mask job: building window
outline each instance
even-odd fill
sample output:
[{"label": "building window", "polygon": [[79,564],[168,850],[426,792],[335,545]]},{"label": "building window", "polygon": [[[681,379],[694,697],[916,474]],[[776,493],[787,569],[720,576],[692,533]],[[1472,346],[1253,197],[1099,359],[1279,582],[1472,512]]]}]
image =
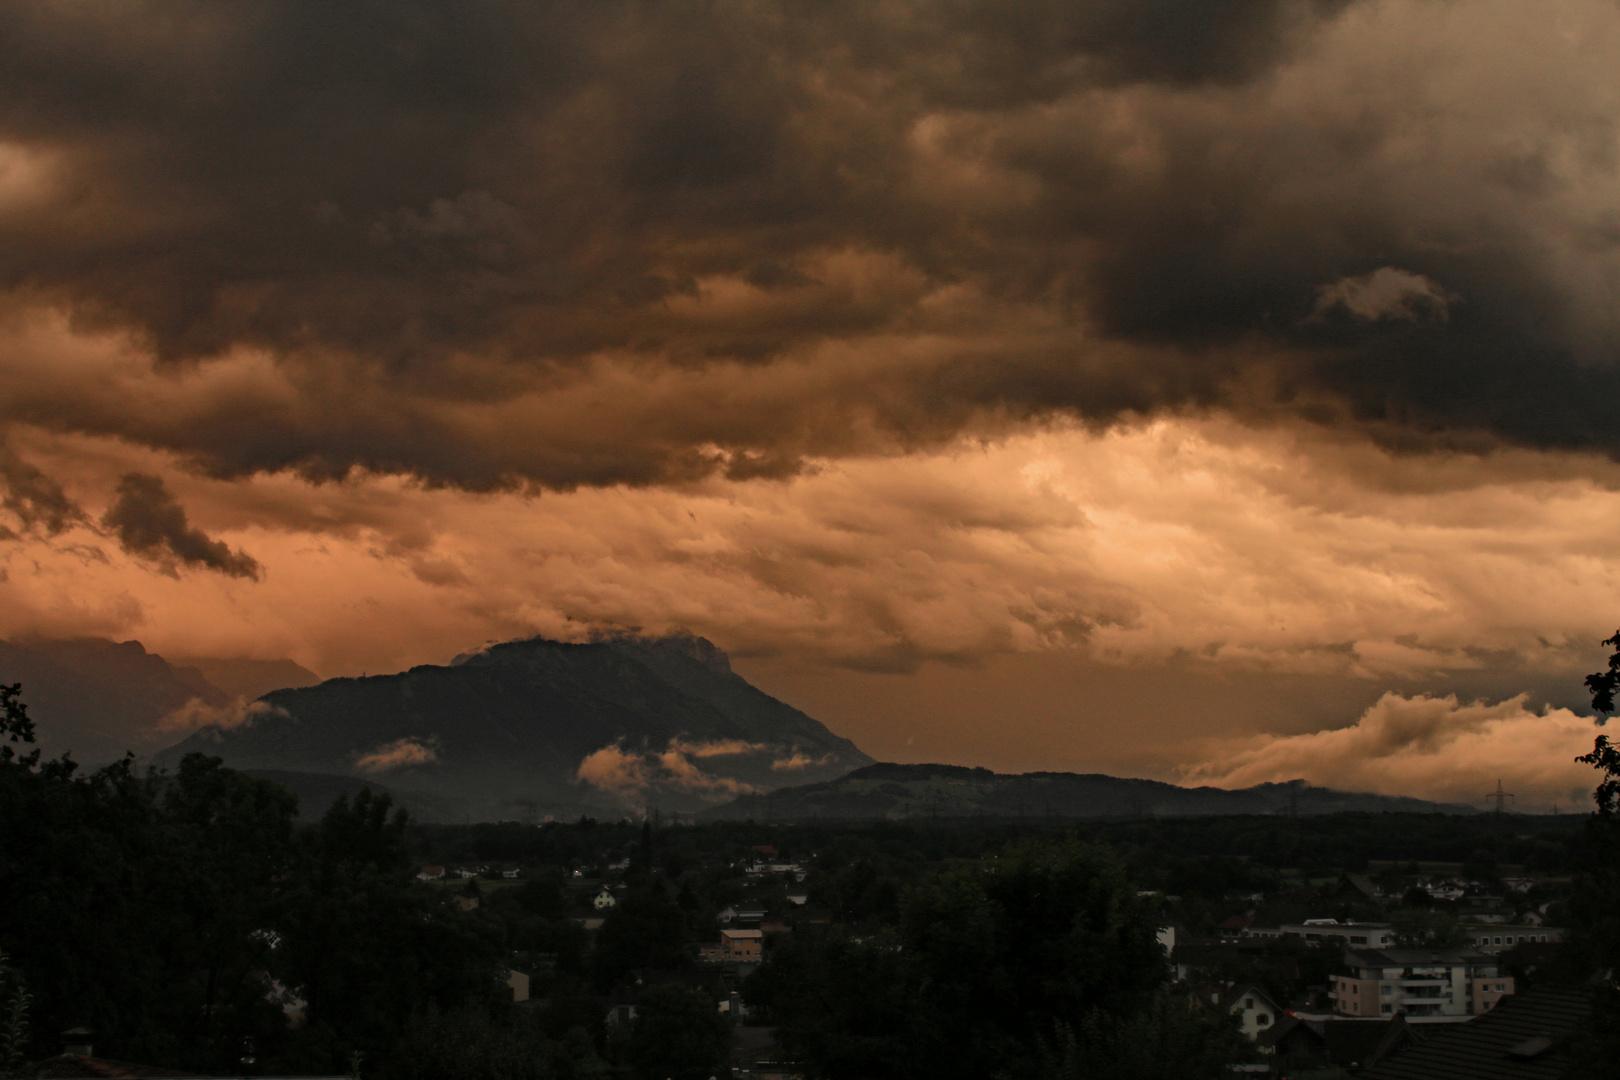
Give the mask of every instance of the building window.
[{"label": "building window", "polygon": [[1256,1025],[1259,1027],[1263,1027],[1268,1026],[1271,1022],[1271,1018],[1269,1014],[1265,1013],[1259,1013],[1256,1018]]}]

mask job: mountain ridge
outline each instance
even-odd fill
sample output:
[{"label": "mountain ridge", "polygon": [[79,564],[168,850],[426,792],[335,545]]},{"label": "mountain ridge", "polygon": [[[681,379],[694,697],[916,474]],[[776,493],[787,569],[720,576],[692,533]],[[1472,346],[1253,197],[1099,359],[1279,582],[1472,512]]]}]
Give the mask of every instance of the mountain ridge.
[{"label": "mountain ridge", "polygon": [[1315,814],[1351,811],[1477,813],[1476,808],[1408,797],[1349,792],[1311,786],[1301,781],[1262,784],[1243,789],[1191,788],[1155,780],[1048,771],[1004,775],[982,767],[877,762],[830,781],[782,788],[763,794],[748,794],[702,813],[705,820],[749,819],[779,821],[822,819],[893,820],[920,817],[1044,817],[1088,818],[1292,813]]}]

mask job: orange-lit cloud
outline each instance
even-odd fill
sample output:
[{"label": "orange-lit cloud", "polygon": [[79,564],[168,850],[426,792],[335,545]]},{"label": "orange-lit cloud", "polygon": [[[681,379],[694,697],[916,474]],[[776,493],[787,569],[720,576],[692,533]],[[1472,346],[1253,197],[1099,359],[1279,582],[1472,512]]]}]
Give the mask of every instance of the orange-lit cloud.
[{"label": "orange-lit cloud", "polygon": [[[174,491],[210,535],[264,564],[261,582],[201,571],[155,574],[85,525],[10,545],[0,635],[97,633],[137,637],[172,655],[288,655],[322,673],[389,670],[417,662],[441,662],[479,642],[538,633],[579,640],[600,629],[690,627],[742,655],[791,655],[819,663],[901,671],[931,659],[965,664],[1000,653],[1071,648],[1117,662],[1158,662],[1182,652],[1241,668],[1351,674],[1368,679],[1467,673],[1514,656],[1532,664],[1603,636],[1620,600],[1608,539],[1620,518],[1620,469],[1597,460],[1530,452],[1408,457],[1292,427],[1253,431],[1229,422],[1185,418],[1099,432],[1064,426],[899,458],[829,460],[794,480],[708,480],[667,489],[582,489],[562,495],[470,494],[379,477],[311,488],[291,476],[230,483],[174,475]],[[36,440],[29,453],[69,481],[71,496],[99,516],[98,470],[160,469],[161,459],[122,452],[116,444]]]},{"label": "orange-lit cloud", "polygon": [[611,744],[589,754],[581,761],[575,773],[579,781],[625,800],[632,800],[659,791],[679,791],[717,802],[756,790],[752,785],[731,777],[715,775],[705,771],[693,759],[739,755],[761,749],[760,745],[734,741],[693,743],[678,739],[670,741],[665,749],[653,751],[628,749],[621,744]]},{"label": "orange-lit cloud", "polygon": [[771,768],[775,771],[795,771],[818,765],[825,764],[827,760],[827,756],[811,757],[801,752],[795,752],[789,756],[772,761]]},{"label": "orange-lit cloud", "polygon": [[1337,789],[1408,795],[1479,806],[1500,781],[1520,809],[1543,813],[1553,803],[1578,812],[1587,802],[1597,774],[1574,758],[1591,751],[1596,730],[1592,720],[1561,709],[1539,714],[1526,708],[1523,696],[1495,704],[1483,702],[1460,703],[1455,696],[1409,698],[1387,693],[1351,726],[1308,734],[1263,738],[1186,770],[1186,781],[1232,788],[1299,778]]},{"label": "orange-lit cloud", "polygon": [[177,737],[205,727],[229,729],[254,723],[260,717],[273,713],[285,713],[281,708],[262,701],[250,701],[239,698],[224,706],[211,706],[196,697],[183,706],[161,719],[158,725],[160,731]]},{"label": "orange-lit cloud", "polygon": [[385,744],[357,758],[354,766],[364,772],[378,774],[408,767],[430,764],[437,760],[438,754],[436,740],[411,737],[405,737]]}]

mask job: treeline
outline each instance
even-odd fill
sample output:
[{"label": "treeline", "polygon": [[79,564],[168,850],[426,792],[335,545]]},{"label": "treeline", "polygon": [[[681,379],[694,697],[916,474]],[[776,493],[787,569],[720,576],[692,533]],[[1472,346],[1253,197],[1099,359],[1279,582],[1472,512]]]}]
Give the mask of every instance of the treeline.
[{"label": "treeline", "polygon": [[[13,748],[31,740],[32,729],[14,687],[0,687],[0,953],[0,1074],[56,1052],[57,1032],[80,1025],[93,1030],[97,1056],[215,1075],[258,1072],[347,1074],[356,1068],[379,1080],[433,1076],[582,1076],[606,1073],[589,1031],[551,1030],[511,1009],[503,958],[509,948],[499,921],[475,918],[415,881],[404,815],[368,793],[337,801],[315,825],[297,827],[295,799],[281,787],[222,767],[218,759],[190,754],[173,774],[139,774],[129,760],[85,774],[69,760],[46,761]],[[505,1060],[520,1045],[525,1069],[468,1073],[466,1062]],[[458,1056],[458,1071],[422,1071],[448,1053]]]},{"label": "treeline", "polygon": [[[1485,871],[1515,865],[1537,874],[1566,875],[1586,855],[1586,814],[1555,817],[1382,813],[1346,813],[1298,818],[1249,815],[1112,822],[955,820],[951,821],[774,823],[721,822],[676,826],[658,830],[660,858],[691,862],[714,857],[734,860],[755,857],[754,846],[771,845],[785,858],[813,852],[821,859],[869,859],[891,864],[935,864],[955,859],[975,859],[1023,841],[1071,836],[1119,852],[1137,879],[1172,892],[1264,887],[1286,869],[1314,876],[1366,872],[1372,863],[1455,863]],[[513,822],[460,825],[411,823],[408,836],[413,853],[423,862],[502,861],[551,864],[561,867],[592,866],[633,852],[641,834],[641,823],[583,820],[534,826]],[[1249,875],[1242,880],[1178,882],[1175,874],[1201,874],[1199,867],[1222,867],[1219,875]]]},{"label": "treeline", "polygon": [[1156,938],[1159,915],[1155,901],[1130,884],[1121,863],[1106,851],[1073,840],[1020,843],[983,864],[965,864],[927,875],[899,894],[895,921],[855,933],[847,928],[780,938],[744,992],[789,1055],[817,1077],[963,1078],[1000,1077],[1040,1080],[1101,1076],[1126,1080],[1213,1080],[1254,1053],[1226,1015],[1198,1008],[1190,998],[1169,992],[1166,957]]}]

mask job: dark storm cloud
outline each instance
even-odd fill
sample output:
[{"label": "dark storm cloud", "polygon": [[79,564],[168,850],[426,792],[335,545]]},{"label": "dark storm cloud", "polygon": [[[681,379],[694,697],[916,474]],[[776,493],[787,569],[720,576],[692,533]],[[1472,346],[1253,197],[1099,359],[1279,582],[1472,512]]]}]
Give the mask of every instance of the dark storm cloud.
[{"label": "dark storm cloud", "polygon": [[5,490],[0,505],[15,515],[25,528],[42,530],[49,535],[58,535],[71,526],[87,519],[84,512],[65,492],[60,483],[17,455],[0,442],[0,482]]},{"label": "dark storm cloud", "polygon": [[[1293,407],[1331,423],[1369,425],[1393,440],[1467,432],[1532,445],[1620,450],[1608,404],[1620,390],[1601,283],[1620,234],[1600,202],[1545,216],[1571,188],[1614,167],[1614,119],[1565,95],[1543,114],[1451,122],[1445,82],[1426,87],[1422,56],[1396,86],[1367,61],[1429,34],[1438,8],[1394,1],[922,0],[890,4],[379,0],[61,4],[30,0],[0,13],[0,286],[20,305],[65,305],[79,328],[128,331],[175,371],[246,347],[273,355],[287,392],[143,414],[56,397],[11,418],[157,445],[218,476],[288,468],[327,478],[356,466],[471,487],[662,482],[725,468],[734,475],[791,474],[803,455],[837,453],[880,431],[903,447],[947,436],[985,411],[1024,417],[1066,412],[1096,420],[1184,405]],[[572,386],[608,356],[644,380],[733,366],[753,381],[841,345],[864,375],[802,385],[783,373],[772,395],[666,390],[572,438],[553,414],[493,425],[456,413]],[[1448,300],[1381,310],[1341,299],[1381,272]],[[1494,7],[1461,26],[1449,63],[1509,34]],[[932,362],[892,365],[904,342],[944,342]],[[1569,267],[1589,266],[1587,297],[1568,287]],[[1571,63],[1570,80],[1602,78]]]},{"label": "dark storm cloud", "polygon": [[126,551],[147,558],[213,570],[231,577],[257,579],[262,572],[259,563],[244,552],[233,551],[223,542],[212,539],[189,523],[185,510],[168,490],[160,477],[130,472],[120,479],[114,500],[100,523],[112,531]]}]

